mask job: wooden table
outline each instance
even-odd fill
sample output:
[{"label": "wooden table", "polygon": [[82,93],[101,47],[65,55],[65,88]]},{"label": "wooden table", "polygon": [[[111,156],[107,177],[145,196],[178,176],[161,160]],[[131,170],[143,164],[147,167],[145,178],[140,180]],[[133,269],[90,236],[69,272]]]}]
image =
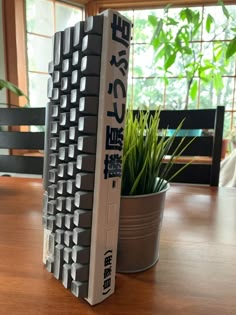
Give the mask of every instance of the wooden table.
[{"label": "wooden table", "polygon": [[86,302],[75,297],[47,272],[42,263],[42,227],[41,223],[42,191],[41,180],[0,177],[0,311],[0,315],[29,314],[58,314],[66,314],[137,315],[165,314],[172,315],[225,315],[236,314],[236,189],[220,189],[198,186],[174,185],[168,192],[161,239],[160,258],[159,263],[148,271],[131,275],[117,274],[116,285],[116,293],[102,303],[94,307],[89,306]]}]

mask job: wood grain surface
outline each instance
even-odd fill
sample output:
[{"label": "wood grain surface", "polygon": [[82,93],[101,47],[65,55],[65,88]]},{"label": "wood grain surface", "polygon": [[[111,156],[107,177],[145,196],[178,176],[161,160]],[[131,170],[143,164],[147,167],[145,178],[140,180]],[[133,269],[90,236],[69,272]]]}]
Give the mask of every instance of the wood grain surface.
[{"label": "wood grain surface", "polygon": [[236,190],[232,188],[216,188],[197,186],[174,185],[168,190],[161,237],[160,260],[156,265],[147,271],[131,275],[123,274],[116,274],[116,293],[99,305],[92,307],[85,301],[75,297],[67,290],[51,274],[47,272],[42,262],[42,195],[43,191],[41,179],[29,179],[0,177],[0,315],[23,314],[72,314],[93,315],[97,314],[150,315],[154,314],[161,315],[236,315]]}]

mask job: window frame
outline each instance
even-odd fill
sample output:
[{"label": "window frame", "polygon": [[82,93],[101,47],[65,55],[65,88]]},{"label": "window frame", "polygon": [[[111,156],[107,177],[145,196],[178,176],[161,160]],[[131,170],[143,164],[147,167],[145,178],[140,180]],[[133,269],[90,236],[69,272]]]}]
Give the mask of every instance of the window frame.
[{"label": "window frame", "polygon": [[[113,0],[115,1],[109,0],[97,0],[93,1],[89,1],[87,5],[87,11],[88,15],[94,15],[100,12],[109,8],[116,10],[124,10],[147,9],[162,8],[171,3],[167,0],[159,0],[158,2],[155,0],[149,0],[145,1],[139,0]],[[209,0],[205,1],[195,0],[188,1],[180,0],[171,0],[172,7],[201,6],[216,5],[218,1],[214,0]],[[227,110],[226,113],[230,114],[231,118],[231,129],[233,128],[234,118],[236,115],[236,108],[232,108],[234,109]],[[236,0],[224,0],[224,4],[227,5],[232,4],[236,5]],[[235,84],[233,88],[235,90]]]},{"label": "window frame", "polygon": [[[3,31],[5,66],[5,79],[11,82],[16,85],[28,96],[28,82],[27,59],[26,27],[25,0],[3,0],[2,5],[2,11],[0,14],[2,14],[3,26]],[[8,90],[6,90],[6,103],[11,104],[22,107],[28,102],[24,97],[19,97],[14,94]],[[70,1],[64,0],[69,4],[75,4],[84,5],[89,1],[83,0],[76,0]],[[10,150],[9,154],[34,154],[34,152],[14,150],[12,151]],[[14,127],[18,130],[28,130],[23,127]]]},{"label": "window frame", "polygon": [[[108,9],[108,8],[116,10],[122,10],[143,9],[162,8],[171,3],[167,0],[145,0],[147,1],[139,0],[113,0],[115,1],[109,0],[89,0],[86,6],[86,10],[88,15],[93,15],[97,14],[102,11]],[[205,1],[197,0],[186,1],[182,0],[171,0],[173,7],[190,6],[210,5],[214,5],[218,2],[215,0],[209,0]],[[223,4],[236,4],[236,0],[225,0]]]},{"label": "window frame", "polygon": [[[31,16],[28,16],[28,11],[27,5],[32,3],[33,7],[36,5],[38,0],[30,1],[25,0],[25,7],[26,35],[26,40],[28,52],[26,52],[27,62],[28,95],[30,99],[30,106],[34,107],[43,106],[47,103],[47,97],[44,93],[47,84],[48,74],[48,70],[47,61],[50,57],[43,58],[45,62],[39,66],[38,62],[40,59],[40,54],[36,60],[35,55],[36,51],[30,53],[30,49],[39,42],[41,42],[40,46],[44,47],[44,51],[48,46],[51,47],[52,36],[56,31],[61,30],[67,27],[66,25],[61,25],[57,15],[57,9],[60,8],[72,10],[74,9],[79,11],[82,16],[78,19],[83,20],[85,17],[85,6],[77,1],[77,2],[68,1],[64,0],[43,0],[43,5],[49,6],[50,13],[49,16],[50,26],[42,32],[42,30],[36,26],[36,28],[30,24],[30,21],[34,21]],[[35,19],[36,23],[40,20],[40,16],[36,15]],[[43,103],[39,104],[40,94],[43,101]],[[46,54],[52,55],[50,51],[45,51]],[[74,23],[79,20],[75,19]],[[43,90],[41,85],[41,84],[43,84]],[[41,88],[38,87],[39,84]],[[33,88],[34,85],[36,89]],[[67,21],[63,20],[65,22]]]},{"label": "window frame", "polygon": [[[3,0],[2,7],[3,20],[4,42],[5,66],[6,80],[10,81],[16,85],[28,96],[28,87],[27,64],[26,34],[26,23],[25,4],[25,0]],[[18,97],[11,92],[10,93],[7,89],[6,94],[6,99],[7,103],[12,104],[19,106],[25,106],[26,101],[24,97]],[[77,4],[85,6],[88,0],[74,0],[69,1],[65,0],[68,4]],[[85,9],[86,12],[86,6]]]},{"label": "window frame", "polygon": [[[28,94],[27,62],[26,53],[27,53],[26,46],[26,32],[25,9],[25,0],[3,0],[2,5],[4,39],[6,79],[15,84],[27,94]],[[137,0],[63,0],[69,4],[79,4],[85,6],[85,16],[95,15],[104,10],[110,8],[115,10],[144,9],[160,8],[170,3],[168,0],[146,0],[148,1]],[[195,0],[188,1],[180,0],[172,0],[173,7],[189,6],[212,5],[216,5],[216,0],[209,0],[205,1]],[[25,106],[26,100],[22,97],[18,97],[7,90],[6,97],[8,104],[14,104],[20,106]],[[236,4],[236,0],[225,0],[224,4]]]}]

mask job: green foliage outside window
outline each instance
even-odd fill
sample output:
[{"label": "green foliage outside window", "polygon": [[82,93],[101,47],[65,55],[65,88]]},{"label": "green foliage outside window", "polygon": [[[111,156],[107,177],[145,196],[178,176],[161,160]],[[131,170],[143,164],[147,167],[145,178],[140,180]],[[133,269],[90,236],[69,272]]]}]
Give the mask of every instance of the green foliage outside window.
[{"label": "green foliage outside window", "polygon": [[[234,29],[234,20],[227,9],[221,1],[219,1],[225,20],[221,25],[213,15],[209,13],[205,15],[200,14],[199,10],[188,8],[184,8],[175,16],[169,14],[170,5],[164,9],[164,16],[160,18],[153,15],[149,15],[148,19],[153,28],[153,35],[151,43],[154,50],[154,58],[157,72],[161,73],[166,85],[170,82],[169,77],[174,74],[179,79],[184,79],[185,83],[185,91],[184,108],[188,108],[190,97],[193,101],[197,98],[200,84],[209,87],[209,93],[213,92],[219,95],[224,86],[223,77],[227,72],[233,50],[234,42],[229,46],[226,41],[229,28]],[[200,40],[202,32],[208,35],[208,39],[204,44],[204,48]],[[179,69],[175,66],[179,64]]]},{"label": "green foliage outside window", "polygon": [[[216,0],[215,5],[178,8],[171,6],[162,9],[132,10],[120,12],[129,18],[133,24],[129,71],[128,90],[128,103],[135,109],[156,109],[158,105],[168,109],[182,109],[187,105],[187,109],[206,108],[214,108],[219,105],[225,106],[225,137],[236,124],[236,99],[235,94],[236,74],[235,69],[236,35],[236,5],[226,5]],[[178,51],[169,58],[165,71],[165,59],[161,55],[161,50],[153,49],[153,40],[155,45],[155,33],[158,24],[162,18],[164,26],[167,16],[173,25],[167,25],[162,29],[167,32],[168,28],[172,29],[173,42],[179,28],[183,28],[176,38],[189,41],[189,47],[185,44],[183,51],[184,59]],[[193,59],[199,67],[193,68]],[[166,45],[171,45],[170,37]],[[195,54],[194,58],[190,54],[190,50]],[[171,49],[167,52],[171,55]]]}]

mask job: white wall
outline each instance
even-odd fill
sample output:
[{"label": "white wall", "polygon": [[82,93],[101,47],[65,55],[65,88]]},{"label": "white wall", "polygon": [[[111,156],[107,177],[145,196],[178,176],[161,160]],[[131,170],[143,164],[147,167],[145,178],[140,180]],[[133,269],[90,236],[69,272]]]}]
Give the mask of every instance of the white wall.
[{"label": "white wall", "polygon": [[[4,1],[0,0],[0,79],[5,79],[5,66],[4,49],[3,32],[3,23],[2,8],[3,2]],[[6,103],[6,94],[5,89],[0,92],[0,103]]]}]

